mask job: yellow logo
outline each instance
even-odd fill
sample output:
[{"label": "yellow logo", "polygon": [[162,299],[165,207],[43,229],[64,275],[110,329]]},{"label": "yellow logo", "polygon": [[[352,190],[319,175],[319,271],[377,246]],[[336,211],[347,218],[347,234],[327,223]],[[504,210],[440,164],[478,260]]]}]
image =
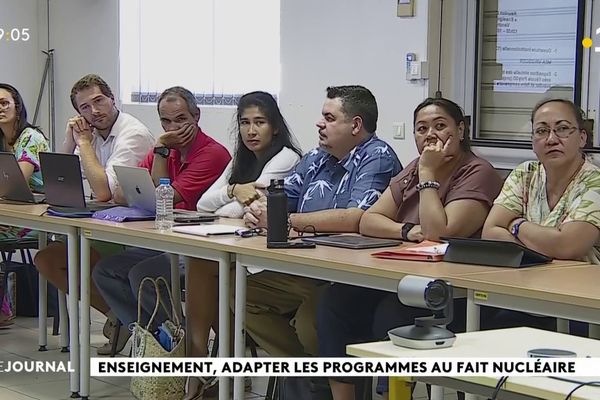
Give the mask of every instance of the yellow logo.
[{"label": "yellow logo", "polygon": [[488,293],[486,292],[479,291],[475,291],[474,294],[474,298],[475,300],[486,301],[488,300]]},{"label": "yellow logo", "polygon": [[[592,39],[588,37],[587,37],[583,39],[582,42],[583,47],[587,49],[592,47],[593,43]],[[594,50],[594,52],[600,52],[600,47],[595,47]],[[595,33],[597,34],[595,35],[600,35],[600,28],[597,28]]]}]

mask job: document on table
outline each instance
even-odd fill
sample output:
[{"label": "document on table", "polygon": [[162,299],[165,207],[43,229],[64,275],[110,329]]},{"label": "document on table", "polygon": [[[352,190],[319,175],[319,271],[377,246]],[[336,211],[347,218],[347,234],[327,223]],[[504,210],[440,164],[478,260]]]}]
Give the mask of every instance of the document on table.
[{"label": "document on table", "polygon": [[219,224],[207,224],[203,225],[195,225],[175,226],[171,229],[174,232],[203,236],[234,234],[240,228],[239,226]]}]

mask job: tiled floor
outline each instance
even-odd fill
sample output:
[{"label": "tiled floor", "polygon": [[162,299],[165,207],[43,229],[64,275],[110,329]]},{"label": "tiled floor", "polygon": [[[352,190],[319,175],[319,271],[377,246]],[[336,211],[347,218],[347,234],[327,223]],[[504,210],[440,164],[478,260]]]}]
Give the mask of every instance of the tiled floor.
[{"label": "tiled floor", "polygon": [[[0,361],[29,361],[34,360],[51,361],[68,361],[69,353],[60,353],[59,338],[48,334],[48,351],[42,352],[37,351],[38,345],[37,318],[30,318],[18,317],[9,329],[0,329]],[[37,399],[46,400],[69,399],[69,378],[67,373],[0,373],[0,400],[14,400]],[[91,399],[104,399],[119,400],[134,399],[129,390],[129,378],[123,377],[91,378]],[[106,343],[102,333],[104,318],[100,313],[92,312],[91,343],[94,348]],[[267,378],[253,378],[252,391],[246,393],[246,399],[263,399],[267,385]],[[418,400],[423,400],[427,399],[424,385],[418,385],[414,398]],[[449,392],[445,394],[445,399],[456,399],[456,392]],[[52,320],[50,318],[47,326],[51,327]],[[381,399],[378,395],[373,399]],[[95,348],[91,352],[95,355]]]},{"label": "tiled floor", "polygon": [[[0,361],[29,361],[33,360],[50,361],[68,361],[69,353],[60,353],[59,338],[48,334],[48,352],[38,352],[38,341],[37,318],[31,318],[17,317],[14,325],[7,329],[0,329]],[[0,400],[13,400],[38,399],[45,400],[70,399],[69,384],[69,377],[67,373],[22,373],[0,373]],[[122,377],[91,378],[91,399],[104,399],[119,400],[134,399],[129,390],[129,378]],[[106,340],[102,334],[104,319],[101,314],[92,312],[91,343],[94,348],[102,345]],[[262,399],[266,391],[267,383],[267,378],[254,378],[252,391],[246,393],[246,399]],[[48,319],[48,324],[50,327],[53,319]],[[95,348],[91,352],[95,355]]]}]

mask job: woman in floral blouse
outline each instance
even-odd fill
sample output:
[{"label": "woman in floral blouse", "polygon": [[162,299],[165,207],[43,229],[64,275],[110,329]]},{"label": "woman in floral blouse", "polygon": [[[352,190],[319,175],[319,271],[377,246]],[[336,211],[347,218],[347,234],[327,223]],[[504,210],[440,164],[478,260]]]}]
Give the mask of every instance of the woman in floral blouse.
[{"label": "woman in floral blouse", "polygon": [[[43,133],[27,121],[27,112],[22,98],[18,91],[12,86],[4,83],[0,83],[0,151],[7,152],[12,152],[15,156],[21,170],[32,191],[43,192],[43,185],[40,167],[39,156],[39,151],[49,151],[48,142]],[[10,240],[27,236],[35,236],[35,232],[23,228],[0,226],[0,240]],[[3,293],[2,295],[2,305],[0,311],[0,328],[10,325],[12,317],[8,303]]]},{"label": "woman in floral blouse", "polygon": [[587,161],[582,151],[587,139],[587,133],[583,128],[583,116],[581,110],[569,100],[551,99],[539,103],[532,112],[532,145],[538,160],[525,162],[517,167],[508,177],[499,196],[495,201],[483,228],[483,237],[519,242],[532,249],[557,259],[578,259],[600,264],[600,168]]}]

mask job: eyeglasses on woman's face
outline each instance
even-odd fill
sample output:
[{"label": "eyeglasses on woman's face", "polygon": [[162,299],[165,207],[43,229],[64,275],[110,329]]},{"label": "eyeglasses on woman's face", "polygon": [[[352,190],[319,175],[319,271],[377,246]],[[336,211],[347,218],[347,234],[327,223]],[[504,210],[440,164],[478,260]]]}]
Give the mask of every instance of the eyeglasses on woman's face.
[{"label": "eyeglasses on woman's face", "polygon": [[0,101],[0,109],[1,109],[5,110],[10,108],[10,107],[15,104],[12,101],[3,99],[1,100]]},{"label": "eyeglasses on woman's face", "polygon": [[538,127],[533,130],[533,139],[547,139],[552,132],[559,138],[564,139],[568,138],[570,135],[578,129],[577,127],[564,124],[561,124],[553,128],[548,127],[550,126],[542,126]]}]

